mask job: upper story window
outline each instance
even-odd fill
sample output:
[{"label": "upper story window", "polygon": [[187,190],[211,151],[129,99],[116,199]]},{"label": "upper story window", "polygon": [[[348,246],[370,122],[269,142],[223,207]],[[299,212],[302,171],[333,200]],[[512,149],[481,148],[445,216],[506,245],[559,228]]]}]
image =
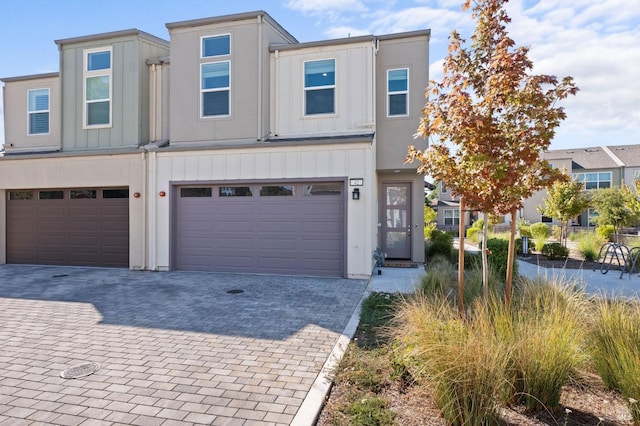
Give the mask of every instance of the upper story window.
[{"label": "upper story window", "polygon": [[50,93],[48,88],[44,89],[28,90],[28,135],[46,134],[50,133],[49,132]]},{"label": "upper story window", "polygon": [[395,69],[387,70],[387,87],[388,91],[387,110],[387,116],[404,116],[408,115],[408,77],[409,71],[406,67],[402,69]]},{"label": "upper story window", "polygon": [[211,36],[201,38],[201,58],[205,58],[219,56],[230,55],[230,34],[225,35]]},{"label": "upper story window", "polygon": [[111,121],[112,74],[112,50],[109,46],[108,48],[90,49],[84,51],[84,66],[83,70],[84,84],[84,101],[83,118],[84,128],[103,127],[111,127]]},{"label": "upper story window", "polygon": [[607,188],[611,187],[612,183],[612,172],[593,172],[589,173],[581,173],[573,174],[573,178],[580,182],[584,183],[586,189],[592,189]]},{"label": "upper story window", "polygon": [[221,62],[205,63],[201,64],[201,117],[229,116],[230,112],[230,61],[223,61]]},{"label": "upper story window", "polygon": [[327,114],[331,114],[335,113],[335,73],[336,63],[335,59],[325,59],[327,60],[308,61],[304,63],[304,80],[305,102],[305,115]]}]

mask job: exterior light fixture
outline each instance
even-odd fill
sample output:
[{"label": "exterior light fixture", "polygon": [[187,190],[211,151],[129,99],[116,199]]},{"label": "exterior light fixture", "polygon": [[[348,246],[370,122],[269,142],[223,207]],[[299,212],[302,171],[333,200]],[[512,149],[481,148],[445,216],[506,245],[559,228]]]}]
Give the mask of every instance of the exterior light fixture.
[{"label": "exterior light fixture", "polygon": [[355,200],[359,200],[360,198],[360,192],[359,188],[354,188],[352,194],[352,199]]},{"label": "exterior light fixture", "polygon": [[160,197],[164,197],[166,196],[166,192],[164,191],[160,191],[159,194]]},{"label": "exterior light fixture", "polygon": [[134,198],[140,198],[141,194],[138,192],[136,192],[133,194]]}]

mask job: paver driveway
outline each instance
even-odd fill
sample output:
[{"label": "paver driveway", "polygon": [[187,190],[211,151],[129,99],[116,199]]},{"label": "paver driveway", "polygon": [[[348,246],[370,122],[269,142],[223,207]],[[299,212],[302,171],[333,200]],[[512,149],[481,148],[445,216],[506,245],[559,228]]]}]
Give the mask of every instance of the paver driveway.
[{"label": "paver driveway", "polygon": [[[367,285],[367,281],[339,279],[180,272],[143,272],[115,269],[2,265],[0,269],[0,424],[117,424],[163,425],[196,423],[213,424],[288,424],[293,418],[358,303]],[[62,379],[60,371],[82,362],[98,362],[102,367],[94,374],[80,379]],[[227,290],[244,290],[230,295]]]}]

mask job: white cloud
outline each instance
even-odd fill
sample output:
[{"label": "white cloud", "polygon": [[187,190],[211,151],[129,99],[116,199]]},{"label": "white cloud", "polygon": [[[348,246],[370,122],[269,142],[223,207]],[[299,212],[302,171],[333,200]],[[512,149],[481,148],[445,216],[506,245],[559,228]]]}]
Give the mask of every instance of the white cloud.
[{"label": "white cloud", "polygon": [[358,0],[289,0],[287,6],[291,9],[305,13],[314,14],[322,13],[333,14],[340,11],[361,12],[366,10],[364,4]]}]

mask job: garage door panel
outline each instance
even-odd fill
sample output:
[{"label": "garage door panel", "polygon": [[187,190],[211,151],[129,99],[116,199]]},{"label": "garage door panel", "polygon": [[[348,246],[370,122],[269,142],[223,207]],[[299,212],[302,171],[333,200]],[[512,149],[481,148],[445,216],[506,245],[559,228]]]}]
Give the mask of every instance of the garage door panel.
[{"label": "garage door panel", "polygon": [[[129,267],[129,207],[128,190],[122,190],[121,198],[102,198],[103,190],[92,190],[97,198],[72,198],[72,194],[78,195],[78,191],[66,189],[53,191],[45,190],[31,190],[35,196],[29,200],[12,200],[10,195],[7,204],[7,263],[26,263],[89,266],[106,266]],[[62,196],[62,199],[39,199],[51,195]],[[24,224],[28,221],[31,225]]]},{"label": "garage door panel", "polygon": [[[271,273],[342,276],[344,271],[344,194],[328,196],[304,196],[304,184],[285,185],[295,187],[293,196],[261,196],[258,188],[264,185],[257,183],[253,185],[253,196],[220,196],[220,186],[210,185],[212,197],[176,197],[174,268],[217,271]],[[211,242],[210,249],[204,249],[202,242],[203,238]],[[193,247],[203,247],[197,254],[193,251]]]}]

